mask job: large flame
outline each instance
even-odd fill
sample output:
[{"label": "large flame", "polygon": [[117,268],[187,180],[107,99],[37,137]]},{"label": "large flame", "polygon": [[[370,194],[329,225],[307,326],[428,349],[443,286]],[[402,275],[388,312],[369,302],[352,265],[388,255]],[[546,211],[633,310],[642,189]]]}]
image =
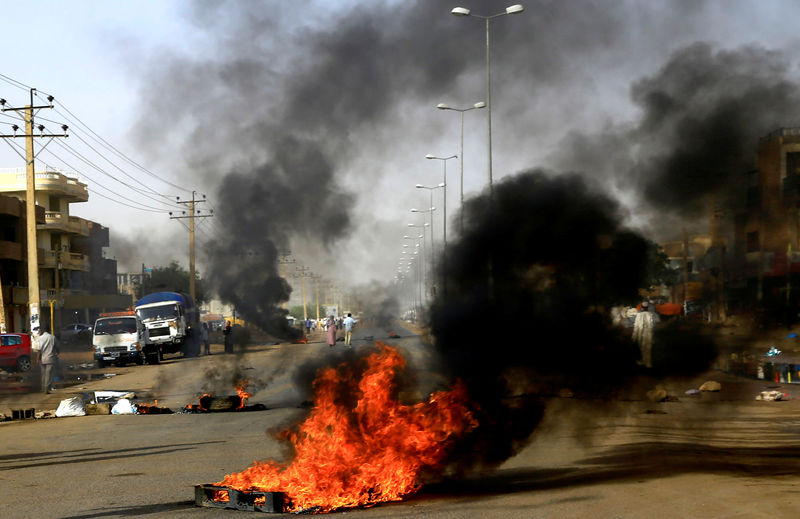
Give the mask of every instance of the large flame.
[{"label": "large flame", "polygon": [[[367,366],[359,380],[354,380],[346,366],[321,370],[314,383],[314,405],[308,418],[295,430],[283,433],[294,446],[295,458],[283,464],[274,461],[256,462],[243,472],[228,475],[218,485],[241,490],[253,490],[285,493],[287,500],[286,511],[313,509],[317,512],[326,512],[341,508],[368,506],[387,501],[395,501],[419,489],[421,472],[440,469],[454,439],[478,426],[468,404],[466,387],[458,382],[451,390],[435,392],[427,401],[403,406],[394,395],[396,371],[405,367],[405,361],[396,349],[378,341],[378,351],[366,357]],[[343,388],[353,397],[349,404],[342,401]]]}]

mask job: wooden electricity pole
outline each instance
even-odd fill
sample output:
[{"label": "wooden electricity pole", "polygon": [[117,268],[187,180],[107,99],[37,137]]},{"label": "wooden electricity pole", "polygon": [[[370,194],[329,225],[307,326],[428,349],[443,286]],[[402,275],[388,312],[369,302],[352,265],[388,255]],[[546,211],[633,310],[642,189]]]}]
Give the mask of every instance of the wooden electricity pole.
[{"label": "wooden electricity pole", "polygon": [[[279,262],[281,266],[281,277],[285,280],[286,278],[285,265],[291,263],[295,263],[295,259],[289,259],[290,254],[291,256],[291,251],[287,249],[277,251],[281,258],[280,258]],[[287,308],[287,303],[285,300],[282,304],[282,308],[285,309]]]},{"label": "wooden electricity pole", "polygon": [[204,218],[213,216],[213,209],[207,214],[202,214],[201,210],[196,210],[196,204],[201,203],[206,201],[206,195],[203,195],[202,200],[195,198],[196,191],[192,191],[192,200],[182,201],[177,196],[177,203],[189,206],[188,216],[184,210],[183,216],[173,216],[172,212],[169,213],[171,219],[189,219],[189,232],[190,236],[189,249],[189,285],[190,295],[193,301],[196,299],[196,284],[195,279],[196,275],[195,262],[195,218]]},{"label": "wooden electricity pole", "polygon": [[[40,124],[36,128],[41,133],[34,135],[34,111],[46,108],[53,108],[53,96],[46,97],[50,104],[37,106],[34,105],[35,88],[30,88],[30,105],[20,108],[7,107],[6,99],[0,99],[0,111],[4,112],[9,111],[21,113],[21,117],[25,125],[25,130],[23,134],[17,134],[18,126],[12,125],[13,134],[0,135],[0,138],[25,138],[26,184],[26,232],[29,316],[29,330],[40,327],[40,301],[38,255],[36,224],[35,171],[35,158],[38,154],[34,152],[34,137],[50,139],[39,150],[44,149],[54,137],[69,137],[66,133],[68,125],[61,125],[64,134],[45,133],[45,127]],[[5,319],[3,308],[3,321]]]},{"label": "wooden electricity pole", "polygon": [[301,278],[302,296],[304,317],[303,318],[305,322],[308,318],[307,306],[306,302],[305,279],[308,275],[307,272],[310,271],[310,267],[296,267],[296,270],[300,273],[298,274]]}]

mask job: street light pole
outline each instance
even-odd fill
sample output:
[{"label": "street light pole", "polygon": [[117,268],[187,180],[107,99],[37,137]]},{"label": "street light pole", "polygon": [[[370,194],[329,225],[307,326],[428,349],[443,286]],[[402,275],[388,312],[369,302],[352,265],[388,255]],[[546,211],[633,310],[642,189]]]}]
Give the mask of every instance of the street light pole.
[{"label": "street light pole", "polygon": [[443,197],[443,255],[446,255],[447,242],[446,235],[447,222],[446,203],[447,198],[446,193],[447,182],[446,177],[447,170],[446,165],[448,160],[458,157],[455,154],[447,157],[440,157],[429,154],[424,158],[431,160],[441,160],[444,166],[443,183],[439,185],[442,186],[444,190]]},{"label": "street light pole", "polygon": [[521,4],[516,4],[506,8],[504,12],[488,16],[484,16],[473,14],[469,9],[462,7],[456,7],[451,10],[451,14],[458,16],[470,16],[485,20],[486,60],[486,96],[487,112],[488,134],[488,178],[490,194],[490,198],[493,197],[492,160],[492,142],[491,119],[491,78],[490,55],[490,20],[504,15],[521,13],[525,9]]},{"label": "street light pole", "polygon": [[459,112],[461,117],[460,140],[460,205],[461,209],[460,222],[460,230],[463,234],[463,214],[464,192],[463,186],[464,180],[464,170],[463,166],[464,160],[464,113],[471,110],[478,109],[486,107],[486,102],[475,102],[472,107],[460,109],[451,107],[444,103],[437,104],[437,108],[441,110],[450,110]]}]

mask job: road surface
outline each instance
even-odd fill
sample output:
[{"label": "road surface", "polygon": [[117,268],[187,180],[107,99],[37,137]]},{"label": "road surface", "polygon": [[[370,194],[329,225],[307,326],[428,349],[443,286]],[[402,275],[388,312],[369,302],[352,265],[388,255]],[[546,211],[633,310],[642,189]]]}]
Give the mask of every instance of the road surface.
[{"label": "road surface", "polygon": [[[429,486],[402,502],[346,512],[349,517],[379,518],[421,516],[439,518],[627,518],[726,517],[768,518],[793,517],[800,509],[800,446],[800,399],[783,402],[755,402],[752,398],[762,386],[758,381],[743,381],[721,376],[723,392],[683,398],[683,391],[697,382],[673,382],[669,393],[682,395],[678,402],[652,403],[641,397],[615,402],[550,399],[545,419],[529,445],[495,472],[466,479],[454,479]],[[56,391],[55,395],[0,395],[0,412],[33,404],[39,409],[82,391],[105,389],[132,390],[176,411],[207,391],[232,395],[232,378],[237,375],[251,379],[252,403],[263,403],[269,410],[242,413],[94,416],[0,423],[0,489],[0,518],[252,517],[254,513],[194,507],[193,485],[218,481],[228,473],[240,471],[257,459],[282,459],[284,451],[268,432],[302,418],[307,394],[295,386],[297,367],[331,355],[320,334],[316,343],[251,346],[244,354],[168,360],[160,366],[136,366],[116,369],[117,376]],[[369,336],[399,346],[419,368],[430,360],[422,341],[407,330],[395,328],[402,338],[388,338],[385,329],[358,329],[354,349],[365,348]],[[426,372],[431,386],[436,382],[431,372]]]}]

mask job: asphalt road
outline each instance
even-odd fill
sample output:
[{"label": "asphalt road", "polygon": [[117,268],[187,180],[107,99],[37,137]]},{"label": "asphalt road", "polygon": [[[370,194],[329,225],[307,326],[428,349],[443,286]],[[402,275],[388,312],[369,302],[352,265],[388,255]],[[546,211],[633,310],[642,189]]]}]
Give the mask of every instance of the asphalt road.
[{"label": "asphalt road", "polygon": [[[606,402],[553,399],[532,443],[494,472],[470,478],[457,478],[427,487],[405,501],[338,513],[367,518],[426,516],[440,518],[484,517],[488,518],[641,517],[793,517],[800,508],[798,493],[800,465],[800,399],[786,402],[754,402],[750,393],[759,389],[758,383],[723,380],[723,392],[656,404],[640,399]],[[105,389],[132,390],[176,411],[206,391],[231,395],[233,374],[249,377],[253,396],[248,403],[263,403],[269,410],[233,413],[73,417],[0,423],[0,518],[251,517],[254,513],[194,507],[194,485],[218,481],[228,473],[240,471],[258,459],[282,459],[284,452],[268,432],[303,417],[302,403],[308,396],[293,384],[297,367],[332,354],[323,342],[302,345],[253,346],[242,354],[168,360],[160,366],[136,366],[114,370],[118,376],[60,390],[54,395],[0,395],[0,411],[35,403],[38,410],[78,392]],[[398,327],[399,339],[388,339],[385,328],[357,330],[355,351],[370,343],[364,335],[399,346],[417,368],[430,360],[420,339]],[[689,382],[675,382],[669,392],[682,394]],[[433,387],[437,381],[433,372],[424,372],[423,380]]]}]

